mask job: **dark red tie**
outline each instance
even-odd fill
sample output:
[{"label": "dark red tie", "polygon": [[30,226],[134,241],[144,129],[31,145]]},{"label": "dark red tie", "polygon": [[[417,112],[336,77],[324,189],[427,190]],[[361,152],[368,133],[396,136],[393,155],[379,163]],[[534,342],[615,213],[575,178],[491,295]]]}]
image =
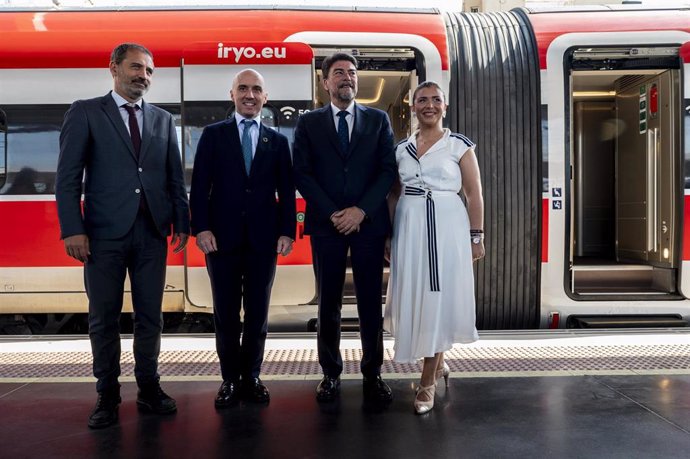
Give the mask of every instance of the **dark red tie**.
[{"label": "dark red tie", "polygon": [[136,111],[140,108],[137,106],[132,106],[125,104],[123,106],[129,114],[129,130],[134,150],[138,158],[140,152],[141,146],[141,136],[138,123],[136,116]]}]

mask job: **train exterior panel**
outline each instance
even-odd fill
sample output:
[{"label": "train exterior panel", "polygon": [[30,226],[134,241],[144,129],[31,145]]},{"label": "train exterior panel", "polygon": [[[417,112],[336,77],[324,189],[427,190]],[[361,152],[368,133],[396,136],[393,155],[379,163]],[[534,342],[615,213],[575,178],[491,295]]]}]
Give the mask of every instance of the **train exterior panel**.
[{"label": "train exterior panel", "polygon": [[[0,168],[0,237],[6,244],[0,255],[0,315],[80,313],[87,310],[80,264],[66,256],[59,235],[54,190],[59,131],[65,111],[74,100],[95,97],[113,87],[107,68],[110,50],[119,42],[134,41],[146,45],[155,55],[154,83],[146,99],[175,115],[186,178],[189,183],[196,145],[203,126],[228,116],[232,109],[229,92],[232,75],[243,67],[254,67],[265,75],[270,98],[262,120],[291,138],[298,115],[328,101],[321,86],[320,61],[337,49],[354,53],[361,62],[359,102],[387,110],[397,139],[405,137],[415,128],[409,107],[410,90],[426,78],[438,81],[449,96],[448,128],[465,133],[477,143],[486,201],[486,259],[476,265],[478,327],[506,329],[566,326],[567,319],[591,315],[690,314],[690,186],[690,10],[608,10],[572,12],[443,13],[433,10],[370,10],[256,9],[109,11],[3,11],[0,15]],[[212,312],[210,290],[202,253],[191,243],[182,255],[169,254],[164,307],[165,312]],[[303,233],[304,203],[298,195],[297,238],[294,253],[280,260],[272,297],[272,307],[310,303],[316,298],[309,240]],[[127,296],[125,310],[132,310]]]}]

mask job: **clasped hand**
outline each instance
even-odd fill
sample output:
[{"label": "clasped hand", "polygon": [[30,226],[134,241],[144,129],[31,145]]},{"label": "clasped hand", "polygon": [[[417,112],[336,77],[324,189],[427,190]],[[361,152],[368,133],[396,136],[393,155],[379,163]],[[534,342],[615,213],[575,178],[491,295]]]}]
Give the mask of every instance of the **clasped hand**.
[{"label": "clasped hand", "polygon": [[364,212],[356,206],[352,206],[333,213],[331,217],[331,220],[334,226],[341,234],[348,235],[360,229],[360,225],[364,219]]},{"label": "clasped hand", "polygon": [[[198,232],[196,239],[196,243],[198,247],[204,254],[208,254],[212,252],[216,252],[218,250],[216,238],[210,230]],[[286,236],[280,236],[277,242],[276,253],[286,256],[292,251],[293,240]]]}]

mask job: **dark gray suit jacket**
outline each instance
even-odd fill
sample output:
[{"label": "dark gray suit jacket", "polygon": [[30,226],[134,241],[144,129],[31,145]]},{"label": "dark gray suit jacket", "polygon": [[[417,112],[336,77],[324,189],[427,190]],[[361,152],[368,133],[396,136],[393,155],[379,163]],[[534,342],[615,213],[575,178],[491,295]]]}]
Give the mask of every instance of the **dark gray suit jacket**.
[{"label": "dark gray suit jacket", "polygon": [[[175,233],[189,233],[189,208],[174,122],[172,114],[145,102],[141,103],[144,117],[141,151],[138,160],[129,135],[113,96],[109,93],[102,97],[74,102],[66,114],[60,136],[60,151],[56,181],[56,198],[62,238],[82,233],[96,239],[116,239],[126,235],[135,220],[143,193],[156,226],[162,237],[170,234],[171,224]],[[84,200],[83,213],[80,203],[84,173]]]}]

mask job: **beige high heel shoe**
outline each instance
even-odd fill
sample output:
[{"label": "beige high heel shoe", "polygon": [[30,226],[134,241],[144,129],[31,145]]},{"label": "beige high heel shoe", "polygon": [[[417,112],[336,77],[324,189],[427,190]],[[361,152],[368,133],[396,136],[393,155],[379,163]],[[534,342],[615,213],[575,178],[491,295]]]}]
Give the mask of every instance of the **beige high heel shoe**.
[{"label": "beige high heel shoe", "polygon": [[446,389],[449,385],[449,381],[450,371],[449,367],[445,361],[444,360],[442,367],[436,370],[435,377],[436,381],[442,377],[444,377]]},{"label": "beige high heel shoe", "polygon": [[[430,386],[423,386],[420,384],[417,388],[417,392],[414,403],[414,406],[416,414],[424,414],[428,412],[434,407],[434,401],[436,385],[435,383]],[[420,400],[419,396],[424,394],[428,396],[429,400]]]}]

